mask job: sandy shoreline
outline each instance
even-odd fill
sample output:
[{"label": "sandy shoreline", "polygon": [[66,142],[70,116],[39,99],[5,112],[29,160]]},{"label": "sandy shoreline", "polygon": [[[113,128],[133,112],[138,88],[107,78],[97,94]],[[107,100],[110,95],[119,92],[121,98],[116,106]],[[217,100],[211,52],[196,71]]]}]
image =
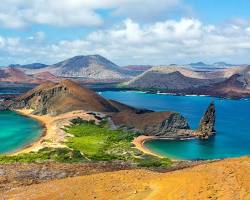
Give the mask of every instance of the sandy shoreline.
[{"label": "sandy shoreline", "polygon": [[[33,110],[31,109],[16,109],[15,111],[24,116],[32,118],[40,122],[43,127],[43,134],[39,138],[39,139],[32,143],[27,145],[22,148],[8,154],[11,155],[16,155],[22,153],[27,153],[33,151],[37,151],[45,147],[59,148],[66,147],[65,143],[65,138],[69,135],[62,130],[63,127],[70,124],[70,120],[77,117],[80,117],[87,120],[94,120],[94,116],[90,115],[83,111],[74,111],[56,116],[44,115],[41,116],[32,114]],[[136,138],[132,141],[136,148],[146,154],[152,155],[160,158],[164,158],[162,156],[153,152],[149,149],[144,146],[144,142],[155,139],[161,139],[155,136],[145,136],[143,135]]]},{"label": "sandy shoreline", "polygon": [[70,124],[70,120],[76,118],[76,117],[80,117],[87,120],[92,120],[95,118],[91,115],[90,115],[83,111],[74,111],[56,116],[44,115],[40,116],[32,114],[33,110],[31,109],[17,109],[15,111],[24,116],[32,118],[40,122],[43,126],[44,127],[44,131],[41,137],[36,141],[10,154],[11,155],[16,155],[22,153],[27,153],[33,151],[37,151],[45,147],[59,148],[66,147],[64,143],[67,136],[70,136],[61,129],[65,126]]},{"label": "sandy shoreline", "polygon": [[135,140],[131,141],[133,142],[131,143],[135,145],[135,148],[139,149],[141,151],[146,154],[155,156],[160,158],[164,158],[162,156],[155,153],[150,150],[144,146],[144,143],[150,140],[153,140],[158,138],[155,136],[148,136],[142,135],[140,136],[139,136],[133,139]]},{"label": "sandy shoreline", "polygon": [[[32,118],[40,122],[43,128],[43,134],[39,138],[39,139],[32,143],[27,145],[22,148],[8,154],[11,155],[16,155],[22,153],[27,153],[33,151],[37,151],[45,147],[59,148],[68,147],[64,143],[67,136],[70,136],[61,129],[70,124],[70,120],[75,118],[80,117],[86,120],[96,120],[92,115],[90,115],[83,111],[74,111],[63,114],[57,116],[43,115],[41,116],[32,114],[33,110],[31,109],[16,109],[15,111],[24,116]],[[161,158],[165,158],[160,155],[145,147],[144,143],[150,140],[163,139],[170,139],[165,137],[149,136],[142,135],[135,138],[132,142],[136,148],[146,154],[155,156]]]},{"label": "sandy shoreline", "polygon": [[[141,151],[146,154],[155,156],[160,158],[164,158],[164,156],[162,156],[154,152],[146,147],[145,147],[144,143],[151,140],[188,140],[195,139],[195,137],[189,137],[180,139],[167,137],[161,136],[163,137],[155,136],[148,136],[143,135],[136,137],[132,142],[135,146],[135,148],[139,149]],[[180,161],[180,159],[172,158],[171,159],[171,160],[176,161]]]}]

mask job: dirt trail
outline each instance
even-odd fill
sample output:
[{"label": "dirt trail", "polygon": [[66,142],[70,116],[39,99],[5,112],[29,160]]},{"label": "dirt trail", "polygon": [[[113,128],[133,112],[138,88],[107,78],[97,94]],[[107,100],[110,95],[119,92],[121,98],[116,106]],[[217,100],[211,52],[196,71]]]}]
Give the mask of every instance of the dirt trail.
[{"label": "dirt trail", "polygon": [[87,200],[91,199],[110,200],[117,200],[121,199],[134,200],[179,200],[198,200],[209,199],[236,200],[241,199],[246,200],[250,200],[250,157],[241,157],[243,158],[230,159],[201,165],[186,169],[165,173],[161,173],[144,170],[127,170],[114,172],[110,172],[84,176],[64,179],[52,181],[45,183],[14,189],[3,194],[2,198],[11,199],[37,199],[41,200],[50,199],[82,199]]}]

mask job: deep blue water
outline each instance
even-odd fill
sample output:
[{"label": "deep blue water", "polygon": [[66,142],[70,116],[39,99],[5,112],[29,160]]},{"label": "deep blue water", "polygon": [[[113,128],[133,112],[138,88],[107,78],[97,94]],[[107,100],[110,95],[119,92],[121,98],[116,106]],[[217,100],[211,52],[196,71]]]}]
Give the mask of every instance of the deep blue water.
[{"label": "deep blue water", "polygon": [[200,120],[207,107],[212,100],[215,100],[217,120],[216,121],[216,128],[217,132],[216,135],[208,140],[199,140],[177,141],[157,140],[146,142],[145,146],[155,152],[164,156],[181,159],[210,159],[232,157],[236,157],[246,155],[250,155],[250,99],[238,100],[221,99],[212,97],[198,96],[178,96],[159,94],[148,94],[140,92],[130,91],[107,91],[100,94],[107,98],[117,100],[130,105],[137,107],[151,109],[157,111],[175,111],[179,112],[188,119],[189,123],[192,128],[197,128]]},{"label": "deep blue water", "polygon": [[14,112],[8,111],[0,111],[0,153],[5,153],[14,151],[19,149],[26,145],[27,145],[33,142],[38,139],[41,135],[43,130],[41,124],[38,122],[30,118],[25,117]]}]

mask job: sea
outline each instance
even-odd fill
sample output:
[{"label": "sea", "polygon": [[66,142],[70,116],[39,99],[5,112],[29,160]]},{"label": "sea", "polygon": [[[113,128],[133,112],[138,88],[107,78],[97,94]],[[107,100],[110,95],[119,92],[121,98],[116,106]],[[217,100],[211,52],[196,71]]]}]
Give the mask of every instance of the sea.
[{"label": "sea", "polygon": [[40,138],[43,132],[43,128],[41,124],[37,121],[33,119],[23,116],[15,112],[9,111],[0,111],[0,154],[2,154],[14,152],[30,144]]},{"label": "sea", "polygon": [[[104,91],[98,93],[106,98],[116,100],[135,107],[150,109],[156,111],[172,111],[181,113],[188,121],[191,128],[196,129],[200,121],[210,102],[214,100],[216,108],[216,135],[207,140],[201,140],[197,139],[177,141],[161,140],[153,140],[145,143],[145,147],[160,155],[176,159],[192,160],[217,159],[250,155],[250,99],[245,99],[235,100],[218,98],[206,96],[197,96],[193,95],[187,96],[181,96],[169,94],[164,94],[160,93],[156,94],[136,91]],[[42,135],[43,131],[42,125],[37,121],[10,111],[0,111],[0,153],[8,153],[13,152],[37,140]]]},{"label": "sea", "polygon": [[192,160],[217,159],[250,155],[250,99],[243,99],[237,100],[217,98],[208,96],[200,96],[192,95],[182,96],[158,93],[159,94],[153,94],[144,92],[132,91],[106,91],[98,93],[105,97],[122,102],[126,104],[140,108],[145,108],[157,111],[173,111],[181,113],[188,121],[191,128],[195,129],[197,128],[201,118],[206,110],[211,101],[215,101],[216,111],[216,135],[207,140],[201,140],[197,139],[177,141],[161,140],[153,140],[145,143],[145,147],[158,154],[166,157],[170,157],[174,159]]}]

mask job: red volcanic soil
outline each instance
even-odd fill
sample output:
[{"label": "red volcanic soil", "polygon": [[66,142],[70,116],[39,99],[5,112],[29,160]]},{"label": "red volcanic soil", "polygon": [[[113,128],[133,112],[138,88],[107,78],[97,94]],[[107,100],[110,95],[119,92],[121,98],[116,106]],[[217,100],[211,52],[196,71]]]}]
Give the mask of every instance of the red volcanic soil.
[{"label": "red volcanic soil", "polygon": [[27,75],[23,72],[20,70],[9,67],[10,68],[5,68],[0,70],[0,81],[3,82],[17,82],[26,83],[26,82],[28,83],[33,81],[32,77],[31,77]]},{"label": "red volcanic soil", "polygon": [[99,95],[93,91],[82,87],[76,83],[70,80],[64,80],[58,83],[47,82],[38,86],[32,90],[21,96],[17,98],[15,103],[17,107],[21,107],[20,102],[25,102],[26,105],[35,110],[36,114],[51,114],[55,115],[72,111],[77,110],[93,111],[106,112],[114,112],[118,111],[110,102]]},{"label": "red volcanic soil", "polygon": [[47,81],[58,82],[60,79],[49,72],[41,72],[39,73],[33,75],[33,76],[35,79],[39,79],[44,82],[45,79]]},{"label": "red volcanic soil", "polygon": [[6,68],[0,69],[0,82],[20,83],[26,83],[39,84],[43,83],[47,81],[58,82],[59,80],[60,79],[48,72],[37,73],[37,74],[32,75],[28,75],[24,73],[24,72],[18,69],[11,67]]}]

